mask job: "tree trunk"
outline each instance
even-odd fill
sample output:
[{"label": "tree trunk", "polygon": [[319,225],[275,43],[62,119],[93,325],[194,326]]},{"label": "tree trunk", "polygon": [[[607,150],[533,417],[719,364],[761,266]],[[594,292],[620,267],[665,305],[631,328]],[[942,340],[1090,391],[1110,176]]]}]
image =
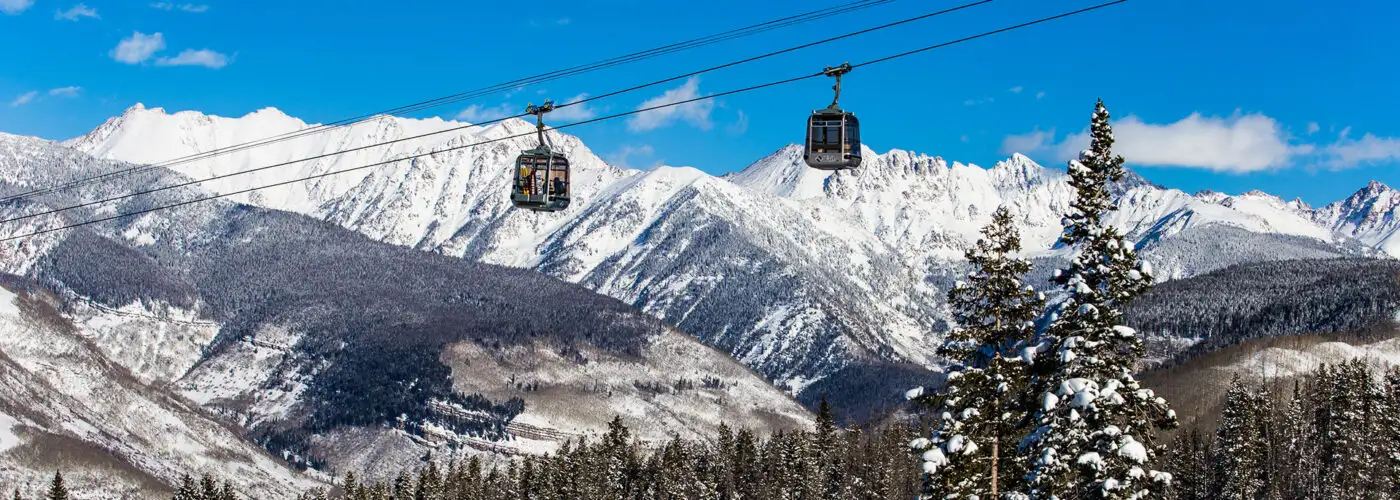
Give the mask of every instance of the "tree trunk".
[{"label": "tree trunk", "polygon": [[991,493],[992,499],[998,498],[998,454],[999,442],[994,440],[992,444],[991,467]]}]

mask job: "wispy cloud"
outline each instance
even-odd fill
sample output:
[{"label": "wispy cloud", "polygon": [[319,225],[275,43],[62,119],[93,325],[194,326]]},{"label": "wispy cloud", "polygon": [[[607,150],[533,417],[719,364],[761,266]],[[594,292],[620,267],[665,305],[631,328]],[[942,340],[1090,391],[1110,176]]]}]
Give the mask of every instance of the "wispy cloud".
[{"label": "wispy cloud", "polygon": [[529,19],[526,21],[528,25],[532,27],[551,26],[566,26],[572,24],[572,19],[565,17],[549,20],[541,21],[534,19]]},{"label": "wispy cloud", "polygon": [[1310,135],[1318,132],[1322,129],[1319,124],[1315,122],[1310,122],[1307,126],[1307,134]]},{"label": "wispy cloud", "polygon": [[[715,103],[711,100],[700,100],[666,107],[640,113],[628,120],[628,129],[637,132],[648,131],[671,125],[677,121],[684,121],[705,131],[712,128],[711,114]],[[638,110],[687,101],[701,96],[699,89],[699,77],[692,77],[679,87],[665,91],[662,95],[647,100],[638,106]]]},{"label": "wispy cloud", "polygon": [[[1047,131],[1037,129],[1024,134],[1013,134],[1004,138],[998,152],[1003,155],[1007,155],[1018,152],[1023,153],[1042,152],[1055,141],[1055,132],[1053,128]],[[967,142],[967,136],[963,136],[963,142]]]},{"label": "wispy cloud", "polygon": [[75,86],[70,86],[51,89],[45,92],[37,90],[22,93],[10,102],[10,107],[17,107],[36,102],[46,97],[65,98],[75,98],[80,95],[81,87]]},{"label": "wispy cloud", "polygon": [[29,103],[35,100],[35,98],[39,95],[39,91],[30,91],[19,95],[10,103],[10,107],[18,107]]},{"label": "wispy cloud", "polygon": [[1341,135],[1337,141],[1321,148],[1321,158],[1324,166],[1335,169],[1349,168],[1358,166],[1400,162],[1400,138],[1378,137],[1368,132],[1359,139],[1351,139]]},{"label": "wispy cloud", "polygon": [[8,15],[18,15],[33,5],[34,0],[0,0],[0,11]]},{"label": "wispy cloud", "polygon": [[1046,94],[1044,91],[1040,91],[1035,94],[1036,99],[1040,99],[1045,98]]},{"label": "wispy cloud", "polygon": [[644,144],[639,146],[625,145],[620,149],[612,154],[608,155],[608,162],[615,166],[623,168],[632,168],[633,159],[642,158],[649,158],[653,156],[654,150],[652,146]]},{"label": "wispy cloud", "polygon": [[174,57],[161,57],[155,63],[160,66],[200,66],[215,69],[219,69],[226,66],[229,62],[229,58],[224,54],[207,49],[196,50],[190,49],[186,49]]},{"label": "wispy cloud", "polygon": [[97,19],[99,16],[96,10],[81,3],[75,5],[67,11],[58,11],[55,15],[56,20],[78,21],[84,17]]},{"label": "wispy cloud", "polygon": [[479,104],[474,104],[469,106],[458,113],[455,118],[459,120],[471,123],[481,123],[499,119],[519,113],[521,110],[509,103],[505,103],[494,107],[484,107]]},{"label": "wispy cloud", "polygon": [[139,64],[148,60],[157,52],[165,48],[165,42],[162,34],[158,32],[151,35],[144,34],[138,31],[133,33],[131,37],[121,40],[117,46],[109,54],[114,60],[127,64]]},{"label": "wispy cloud", "polygon": [[1021,93],[1024,89],[1023,86],[1018,86],[1010,87],[1008,90],[1010,93],[1017,94]]},{"label": "wispy cloud", "polygon": [[726,131],[731,134],[738,135],[744,134],[749,128],[749,116],[741,110],[738,110],[736,121],[726,127]]},{"label": "wispy cloud", "polygon": [[177,4],[169,2],[157,2],[149,4],[151,7],[161,10],[169,11],[178,10],[191,13],[202,13],[208,11],[210,7],[205,4],[193,4],[189,3],[181,4]]},{"label": "wispy cloud", "polygon": [[986,97],[984,98],[974,98],[968,99],[964,101],[964,105],[968,106],[972,106],[991,103],[995,102],[995,98],[991,97]]},{"label": "wispy cloud", "polygon": [[47,96],[66,98],[75,98],[79,96],[81,89],[79,86],[69,86],[67,87],[55,88],[48,91]]}]

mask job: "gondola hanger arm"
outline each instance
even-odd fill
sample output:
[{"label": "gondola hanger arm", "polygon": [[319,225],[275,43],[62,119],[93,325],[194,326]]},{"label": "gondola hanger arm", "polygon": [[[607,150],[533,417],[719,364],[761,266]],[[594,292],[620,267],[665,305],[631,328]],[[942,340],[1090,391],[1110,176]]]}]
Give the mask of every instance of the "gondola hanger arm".
[{"label": "gondola hanger arm", "polygon": [[832,104],[828,107],[831,109],[839,109],[839,99],[841,87],[841,82],[842,76],[852,71],[853,67],[847,62],[835,67],[828,66],[823,69],[823,74],[836,79],[833,89],[835,93]]}]

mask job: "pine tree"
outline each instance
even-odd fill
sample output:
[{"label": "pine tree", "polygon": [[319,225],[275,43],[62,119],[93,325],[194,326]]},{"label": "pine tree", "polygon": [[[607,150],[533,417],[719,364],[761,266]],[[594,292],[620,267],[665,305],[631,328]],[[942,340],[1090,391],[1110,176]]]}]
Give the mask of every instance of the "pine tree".
[{"label": "pine tree", "polygon": [[1216,498],[1213,489],[1213,469],[1210,461],[1213,454],[1210,441],[1195,428],[1189,431],[1178,434],[1170,447],[1170,461],[1167,468],[1174,476],[1173,489],[1176,500],[1209,500]]},{"label": "pine tree", "polygon": [[632,444],[630,431],[622,422],[620,416],[616,416],[609,424],[609,429],[600,445],[605,460],[602,478],[605,482],[606,493],[609,498],[625,498],[630,490],[631,478],[636,468],[637,458]]},{"label": "pine tree", "polygon": [[1317,409],[1322,416],[1319,421],[1324,423],[1320,433],[1325,437],[1319,450],[1322,462],[1328,465],[1320,482],[1323,496],[1329,498],[1364,498],[1372,486],[1371,465],[1381,458],[1374,446],[1373,409],[1377,394],[1370,370],[1360,359],[1338,364],[1330,380],[1330,390],[1321,396],[1326,403]]},{"label": "pine tree", "polygon": [[1295,381],[1294,388],[1287,406],[1281,415],[1278,424],[1278,438],[1275,442],[1280,469],[1272,475],[1279,484],[1279,489],[1284,499],[1291,500],[1301,500],[1316,498],[1316,479],[1319,468],[1315,461],[1316,455],[1312,446],[1310,410],[1307,404],[1308,400],[1300,381]]},{"label": "pine tree", "polygon": [[63,479],[61,472],[56,471],[47,493],[46,499],[51,500],[69,500],[70,496]]},{"label": "pine tree", "polygon": [[751,431],[746,428],[741,428],[735,439],[733,464],[736,483],[737,498],[753,499],[762,497],[763,480],[759,453],[755,438]]},{"label": "pine tree", "polygon": [[1382,468],[1378,475],[1385,487],[1384,491],[1390,494],[1392,498],[1400,498],[1400,368],[1393,367],[1386,372],[1381,407],[1380,437],[1382,459],[1377,462]]},{"label": "pine tree", "polygon": [[199,484],[199,494],[201,500],[213,500],[217,498],[218,494],[218,488],[217,484],[211,476],[207,474],[202,474]]},{"label": "pine tree", "polygon": [[817,419],[813,445],[817,466],[817,473],[821,482],[819,498],[840,498],[845,475],[843,455],[837,452],[841,444],[839,434],[840,430],[835,423],[835,418],[824,394],[818,404]]},{"label": "pine tree", "polygon": [[1031,471],[1028,477],[1033,498],[1136,498],[1167,486],[1171,474],[1152,470],[1155,429],[1175,426],[1175,415],[1164,400],[1140,386],[1133,374],[1144,353],[1143,343],[1134,330],[1121,325],[1125,305],[1151,285],[1150,268],[1138,260],[1132,244],[1103,219],[1114,208],[1108,187],[1124,177],[1123,158],[1112,153],[1113,138],[1108,112],[1100,99],[1092,117],[1090,147],[1068,164],[1069,183],[1077,192],[1059,242],[1078,251],[1069,268],[1056,273],[1055,283],[1067,292],[1046,333],[1045,346],[1037,360],[1037,401],[1036,430],[1022,443],[1030,450]]},{"label": "pine tree", "polygon": [[201,500],[197,486],[193,479],[187,474],[182,474],[180,481],[180,485],[177,487],[173,497],[174,500]]},{"label": "pine tree", "polygon": [[237,500],[237,496],[232,485],[229,481],[224,481],[216,500]]},{"label": "pine tree", "polygon": [[1260,421],[1265,415],[1259,405],[1259,400],[1248,386],[1236,374],[1226,395],[1226,399],[1217,433],[1217,448],[1213,463],[1219,478],[1217,498],[1232,500],[1253,500],[1264,487],[1265,467],[1265,451],[1268,444],[1261,433]]},{"label": "pine tree", "polygon": [[344,476],[342,483],[343,497],[347,499],[355,499],[359,493],[359,485],[357,477],[353,471],[348,471]]},{"label": "pine tree", "polygon": [[923,497],[938,498],[954,495],[959,498],[975,495],[997,496],[1002,492],[1025,491],[1015,451],[1019,439],[1014,428],[1027,418],[1023,401],[1029,383],[1021,354],[1033,334],[1033,322],[1044,305],[1040,295],[1031,287],[1023,285],[1020,278],[1031,270],[1030,262],[1013,256],[1021,250],[1019,234],[1010,211],[1003,206],[994,212],[990,223],[982,229],[983,237],[965,255],[973,269],[967,283],[959,282],[947,293],[958,327],[949,333],[938,353],[951,363],[942,393],[915,396],[916,403],[935,412],[939,421],[929,439],[910,443],[924,459]]}]

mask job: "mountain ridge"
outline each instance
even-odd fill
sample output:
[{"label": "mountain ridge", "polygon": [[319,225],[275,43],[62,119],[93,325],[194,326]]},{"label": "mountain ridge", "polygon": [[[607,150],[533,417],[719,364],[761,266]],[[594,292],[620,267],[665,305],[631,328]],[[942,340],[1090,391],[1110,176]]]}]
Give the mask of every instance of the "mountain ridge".
[{"label": "mountain ridge", "polygon": [[[947,321],[937,277],[956,266],[993,209],[1004,204],[1016,212],[1027,254],[1050,265],[1065,254],[1056,242],[1072,195],[1061,170],[1045,168],[1019,152],[987,168],[893,148],[881,155],[866,147],[866,163],[854,172],[819,172],[802,164],[800,146],[789,144],[735,172],[719,176],[672,167],[647,172],[610,166],[575,137],[550,131],[552,142],[570,156],[575,168],[575,203],[558,214],[525,214],[510,208],[505,196],[513,154],[533,144],[533,139],[517,139],[427,157],[246,200],[257,205],[309,214],[388,242],[484,262],[533,268],[625,300],[724,350],[794,392],[854,361],[878,359],[937,366],[932,349]],[[1111,222],[1125,229],[1165,277],[1183,277],[1268,255],[1235,252],[1203,258],[1169,241],[1217,226],[1247,231],[1217,230],[1213,233],[1278,240],[1281,255],[1347,255],[1385,247],[1385,237],[1370,245],[1356,244],[1375,232],[1371,225],[1344,232],[1322,227],[1315,212],[1256,193],[1196,196],[1157,186],[1134,174],[1114,187],[1120,208]],[[295,170],[326,171],[342,165],[386,160],[529,130],[523,121],[509,120],[478,129],[472,128],[291,167]],[[321,133],[361,145],[402,137],[402,130],[431,128],[439,121],[384,117]],[[159,142],[186,146],[189,137],[243,136],[257,119],[192,120],[209,128],[180,133]],[[229,172],[257,164],[253,155],[238,152],[174,168],[186,173]],[[143,135],[137,129],[112,143],[76,138],[68,144],[115,159],[139,161],[150,157],[120,156],[128,147],[121,139]],[[165,112],[142,108],[123,115],[136,129],[152,127],[136,123],[177,120]],[[763,291],[748,302],[712,295],[728,287]],[[749,257],[737,260],[696,245],[699,240],[735,245],[724,250]],[[295,139],[308,144],[284,148],[277,157],[315,150],[315,140]],[[753,282],[788,283],[788,289],[753,287]],[[175,158],[198,151],[188,149],[162,152]],[[229,188],[252,183],[230,179]]]}]

